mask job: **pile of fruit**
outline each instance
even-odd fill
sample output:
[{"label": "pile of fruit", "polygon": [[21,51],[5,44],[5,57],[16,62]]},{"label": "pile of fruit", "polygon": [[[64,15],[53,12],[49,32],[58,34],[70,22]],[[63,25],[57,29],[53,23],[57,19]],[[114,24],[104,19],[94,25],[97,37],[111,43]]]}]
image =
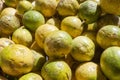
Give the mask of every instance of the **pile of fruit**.
[{"label": "pile of fruit", "polygon": [[0,0],[0,80],[120,80],[120,22],[120,0]]}]

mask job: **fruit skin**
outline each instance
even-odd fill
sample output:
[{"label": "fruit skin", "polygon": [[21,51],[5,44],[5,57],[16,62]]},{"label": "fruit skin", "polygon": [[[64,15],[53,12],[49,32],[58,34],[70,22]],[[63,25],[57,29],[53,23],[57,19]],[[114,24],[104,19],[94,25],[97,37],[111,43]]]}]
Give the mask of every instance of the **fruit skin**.
[{"label": "fruit skin", "polygon": [[44,80],[71,80],[72,74],[71,70],[67,63],[61,60],[54,60],[50,61],[50,60],[46,62],[42,68],[41,73],[42,76]]},{"label": "fruit skin", "polygon": [[6,5],[9,7],[16,7],[16,6],[19,2],[21,0],[4,0]]},{"label": "fruit skin", "polygon": [[93,62],[87,62],[83,63],[80,63],[80,66],[79,64],[75,71],[75,74],[76,80],[107,80],[105,76],[103,74],[99,65]]},{"label": "fruit skin", "polygon": [[1,17],[0,20],[0,30],[1,32],[0,33],[4,35],[11,35],[16,29],[20,27],[20,22],[18,18],[16,16],[12,15],[5,15]]},{"label": "fruit skin", "polygon": [[40,26],[39,26],[35,32],[35,40],[39,46],[43,49],[44,47],[44,41],[48,34],[49,34],[53,31],[59,30],[56,26],[48,24],[44,24]]},{"label": "fruit skin", "polygon": [[36,72],[34,71],[39,71],[43,68],[42,67],[46,61],[46,57],[40,52],[34,51],[36,50],[31,50],[34,56],[34,64],[32,70],[32,71]]},{"label": "fruit skin", "polygon": [[95,45],[93,41],[89,38],[85,36],[79,36],[75,38],[74,38],[72,42],[72,50],[70,52],[71,56],[76,60],[82,62],[86,61],[90,61],[94,56],[95,52]]},{"label": "fruit skin", "polygon": [[56,31],[54,31],[49,34],[46,38],[44,42],[44,50],[46,53],[46,55],[50,56],[48,57],[58,58],[65,57],[65,55],[69,54],[70,50],[71,52],[72,46],[72,38],[67,32],[60,30]]},{"label": "fruit skin", "polygon": [[19,28],[13,32],[12,36],[12,40],[17,44],[21,44],[25,46],[30,47],[30,46],[32,43],[33,39],[31,34],[28,30],[23,27],[25,26],[23,26]]},{"label": "fruit skin", "polygon": [[75,16],[70,16],[66,17],[62,20],[61,25],[61,30],[68,32],[73,38],[78,36],[81,35],[81,34],[83,31],[82,21],[77,17]]},{"label": "fruit skin", "polygon": [[1,17],[5,15],[15,15],[17,10],[15,8],[9,7],[4,8],[1,12],[0,15],[0,17]]},{"label": "fruit skin", "polygon": [[79,18],[80,18],[86,22],[88,24],[92,23],[96,21],[97,21],[97,20],[101,14],[101,10],[100,6],[98,6],[97,2],[90,0],[86,0],[88,1],[84,1],[84,2],[80,4],[80,6],[78,10],[78,14]]},{"label": "fruit skin", "polygon": [[7,46],[12,45],[10,44],[15,44],[11,39],[5,38],[1,37],[3,38],[0,38],[0,52]]},{"label": "fruit skin", "polygon": [[31,72],[26,74],[25,74],[18,79],[19,80],[43,80],[41,76],[38,74]]},{"label": "fruit skin", "polygon": [[101,48],[105,49],[112,46],[120,46],[120,28],[118,26],[112,25],[105,25],[107,26],[103,26],[97,33],[96,39],[98,44],[99,44]]},{"label": "fruit skin", "polygon": [[79,2],[78,4],[77,0],[60,0],[57,6],[57,10],[59,15],[64,16],[73,16],[77,14],[77,11],[79,7]]},{"label": "fruit skin", "polygon": [[119,2],[120,4],[120,0],[100,0],[100,5],[103,11],[105,11],[107,13],[116,15],[120,15],[120,10],[119,6],[120,8]]},{"label": "fruit skin", "polygon": [[[33,7],[31,2],[23,0],[24,1],[19,1],[18,5],[16,6],[17,14],[22,15],[27,11],[32,9]],[[26,5],[27,5],[27,6],[26,7]]]},{"label": "fruit skin", "polygon": [[109,80],[120,80],[120,47],[116,46],[111,46],[113,47],[110,47],[104,50],[101,56],[100,60],[100,64],[102,71]]},{"label": "fruit skin", "polygon": [[46,17],[50,17],[54,16],[56,12],[57,2],[56,0],[36,0],[35,3],[35,10],[39,11]]},{"label": "fruit skin", "polygon": [[1,51],[0,56],[0,65],[3,72],[9,75],[14,76],[19,76],[26,73],[30,72],[32,70],[33,66],[34,59],[33,54],[30,50],[30,49],[22,45],[18,44],[14,44],[10,45],[6,47]]},{"label": "fruit skin", "polygon": [[23,16],[22,21],[25,27],[29,29],[31,31],[35,32],[35,31],[39,26],[44,24],[45,22],[44,16],[39,12],[35,10],[30,10],[26,12],[25,12]]}]

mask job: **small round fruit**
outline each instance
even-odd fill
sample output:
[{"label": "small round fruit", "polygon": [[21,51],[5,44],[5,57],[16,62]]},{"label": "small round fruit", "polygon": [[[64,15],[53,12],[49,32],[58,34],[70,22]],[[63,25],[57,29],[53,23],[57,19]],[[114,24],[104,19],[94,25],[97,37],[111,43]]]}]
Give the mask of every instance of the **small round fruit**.
[{"label": "small round fruit", "polygon": [[41,73],[42,76],[44,80],[71,80],[72,74],[71,70],[67,63],[63,61],[57,60],[53,60],[55,61],[47,61],[42,68]]},{"label": "small round fruit", "polygon": [[81,2],[78,12],[79,19],[80,18],[86,22],[88,24],[92,23],[96,21],[97,21],[97,20],[100,16],[101,15],[101,11],[100,6],[98,6],[97,2],[91,0],[88,0],[84,1],[82,4]]},{"label": "small round fruit", "polygon": [[110,47],[104,50],[101,56],[100,60],[100,64],[102,71],[109,80],[120,80],[120,47],[116,46],[111,46],[113,47]]},{"label": "small round fruit", "polygon": [[[19,2],[16,8],[17,12],[17,14],[22,15],[27,11],[32,9],[33,7],[31,2],[24,0],[23,1],[19,1]],[[26,7],[26,5],[27,5],[27,6]]]},{"label": "small round fruit", "polygon": [[99,65],[93,62],[84,62],[86,63],[82,63],[79,65],[78,66],[75,71],[75,74],[76,80],[107,80],[105,76],[103,75]]},{"label": "small round fruit", "polygon": [[46,57],[40,52],[34,51],[36,50],[31,50],[33,54],[34,58],[34,64],[32,70],[32,71],[36,72],[34,71],[39,71],[43,68],[42,67],[46,61]]},{"label": "small round fruit", "polygon": [[93,41],[89,38],[85,36],[79,36],[75,38],[74,38],[72,42],[72,51],[71,49],[70,53],[74,59],[81,62],[93,60],[91,59],[94,57],[95,51],[95,45]]},{"label": "small round fruit", "polygon": [[5,4],[9,7],[16,7],[20,0],[4,0]]},{"label": "small round fruit", "polygon": [[105,11],[107,13],[116,15],[120,15],[120,10],[119,6],[120,8],[119,2],[120,4],[120,0],[100,0],[100,5],[103,11]]},{"label": "small round fruit", "polygon": [[60,30],[56,31],[54,31],[49,34],[46,38],[44,42],[44,49],[46,53],[49,57],[58,58],[64,57],[65,55],[69,54],[70,50],[71,52],[72,46],[72,38],[67,32]]},{"label": "small round fruit", "polygon": [[58,3],[57,8],[58,14],[62,16],[73,16],[77,14],[77,11],[79,7],[79,2],[78,4],[77,0],[60,0]]},{"label": "small round fruit", "polygon": [[120,46],[120,28],[118,26],[112,25],[105,25],[107,26],[103,26],[98,32],[96,38],[97,42],[100,46],[101,48],[105,49],[112,46]]},{"label": "small round fruit", "polygon": [[35,5],[35,9],[39,11],[46,17],[51,17],[56,13],[57,1],[55,0],[36,0]]},{"label": "small round fruit", "polygon": [[35,10],[30,10],[26,12],[25,12],[23,16],[22,21],[25,27],[29,29],[31,31],[35,32],[35,31],[39,26],[44,24],[45,23],[45,19],[43,15],[39,12]]},{"label": "small round fruit", "polygon": [[5,7],[7,8],[4,8],[0,14],[0,18],[1,17],[5,15],[15,15],[17,10],[15,8],[9,7]]},{"label": "small round fruit", "polygon": [[19,76],[29,72],[32,70],[33,66],[34,59],[33,54],[30,49],[22,45],[18,44],[14,44],[10,45],[6,47],[1,51],[0,58],[0,65],[3,72],[9,75],[14,76]]},{"label": "small round fruit", "polygon": [[38,45],[42,48],[43,48],[44,41],[47,35],[51,33],[52,31],[59,30],[56,26],[48,24],[44,24],[44,25],[39,26],[35,33],[35,39]]},{"label": "small round fruit", "polygon": [[1,37],[3,38],[0,38],[0,52],[6,47],[12,44],[16,44],[10,39],[6,38]]},{"label": "small round fruit", "polygon": [[25,74],[18,79],[19,80],[43,80],[41,76],[38,74],[31,72],[26,74]]},{"label": "small round fruit", "polygon": [[81,35],[82,31],[83,33],[83,28],[81,20],[77,17],[73,16],[70,16],[66,17],[62,20],[61,25],[61,30],[68,32],[72,37],[76,37],[80,35]]},{"label": "small round fruit", "polygon": [[26,29],[22,27],[20,28],[19,28],[13,32],[12,36],[12,40],[17,44],[21,44],[25,46],[30,47],[30,46],[32,43],[33,38],[32,37],[31,33]]},{"label": "small round fruit", "polygon": [[20,27],[20,20],[14,15],[5,15],[1,17],[0,20],[0,30],[1,32],[0,33],[4,35],[11,35],[16,29]]}]

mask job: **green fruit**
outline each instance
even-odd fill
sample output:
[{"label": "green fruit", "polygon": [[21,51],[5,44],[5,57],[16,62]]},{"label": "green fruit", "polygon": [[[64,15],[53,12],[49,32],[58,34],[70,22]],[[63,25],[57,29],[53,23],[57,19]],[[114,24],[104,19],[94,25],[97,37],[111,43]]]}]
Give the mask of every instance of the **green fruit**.
[{"label": "green fruit", "polygon": [[18,79],[19,80],[43,80],[41,76],[38,74],[30,72],[30,73],[25,74]]},{"label": "green fruit", "polygon": [[93,56],[94,58],[95,50],[95,45],[93,41],[89,38],[85,36],[79,36],[75,38],[74,38],[72,42],[72,49],[70,53],[74,59],[81,62],[85,61],[89,61],[92,60]]},{"label": "green fruit", "polygon": [[100,0],[100,5],[104,12],[105,11],[107,13],[118,15],[120,15],[120,10],[119,6],[120,8],[119,2],[120,4],[120,0]]},{"label": "green fruit", "polygon": [[103,27],[98,31],[96,38],[97,42],[100,46],[101,48],[105,49],[112,46],[120,46],[120,28],[118,26],[112,25],[107,25]]},{"label": "green fruit", "polygon": [[44,80],[71,80],[72,74],[71,70],[67,63],[63,61],[57,60],[55,61],[47,61],[42,68],[41,73],[42,76]]},{"label": "green fruit", "polygon": [[101,15],[101,11],[100,7],[97,3],[97,2],[91,0],[88,0],[84,1],[82,4],[81,2],[78,12],[79,19],[80,18],[85,21],[85,22],[89,24],[94,22],[97,21],[97,20],[100,16]]},{"label": "green fruit", "polygon": [[30,46],[32,43],[33,38],[32,37],[31,33],[26,29],[22,27],[20,28],[19,28],[13,32],[12,36],[12,40],[17,44],[21,44],[25,46],[30,47]]},{"label": "green fruit", "polygon": [[4,0],[6,5],[9,7],[16,7],[20,0]]},{"label": "green fruit", "polygon": [[19,76],[29,72],[32,70],[33,66],[34,59],[33,54],[30,49],[22,45],[18,44],[14,44],[10,45],[6,47],[1,51],[0,56],[0,65],[3,72],[9,75],[14,76]]},{"label": "green fruit", "polygon": [[31,31],[35,32],[35,31],[39,26],[44,24],[45,22],[44,16],[39,12],[35,10],[30,10],[26,12],[25,12],[23,16],[22,21],[25,27],[29,29]]},{"label": "green fruit", "polygon": [[16,29],[20,27],[20,22],[18,18],[14,15],[5,15],[1,17],[0,20],[0,30],[1,32],[0,33],[4,35],[11,35]]},{"label": "green fruit", "polygon": [[101,56],[100,60],[100,64],[102,71],[109,80],[120,80],[120,47],[114,46],[112,47],[110,47],[104,50]]},{"label": "green fruit", "polygon": [[72,38],[67,32],[59,30],[55,31],[54,31],[49,34],[46,38],[44,42],[44,50],[49,57],[58,58],[65,57],[65,55],[69,54],[70,50],[71,52],[72,44]]},{"label": "green fruit", "polygon": [[46,61],[46,57],[44,56],[43,55],[43,54],[34,50],[31,50],[34,56],[34,64],[32,70],[33,71],[38,71],[42,69],[42,67]]}]

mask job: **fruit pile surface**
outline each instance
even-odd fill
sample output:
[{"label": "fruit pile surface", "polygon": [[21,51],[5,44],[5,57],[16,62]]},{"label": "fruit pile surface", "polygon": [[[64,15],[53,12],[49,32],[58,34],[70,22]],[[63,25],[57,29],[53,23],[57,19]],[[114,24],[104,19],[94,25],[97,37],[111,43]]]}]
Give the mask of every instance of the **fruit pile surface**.
[{"label": "fruit pile surface", "polygon": [[0,0],[0,80],[120,80],[120,15],[120,0]]}]

